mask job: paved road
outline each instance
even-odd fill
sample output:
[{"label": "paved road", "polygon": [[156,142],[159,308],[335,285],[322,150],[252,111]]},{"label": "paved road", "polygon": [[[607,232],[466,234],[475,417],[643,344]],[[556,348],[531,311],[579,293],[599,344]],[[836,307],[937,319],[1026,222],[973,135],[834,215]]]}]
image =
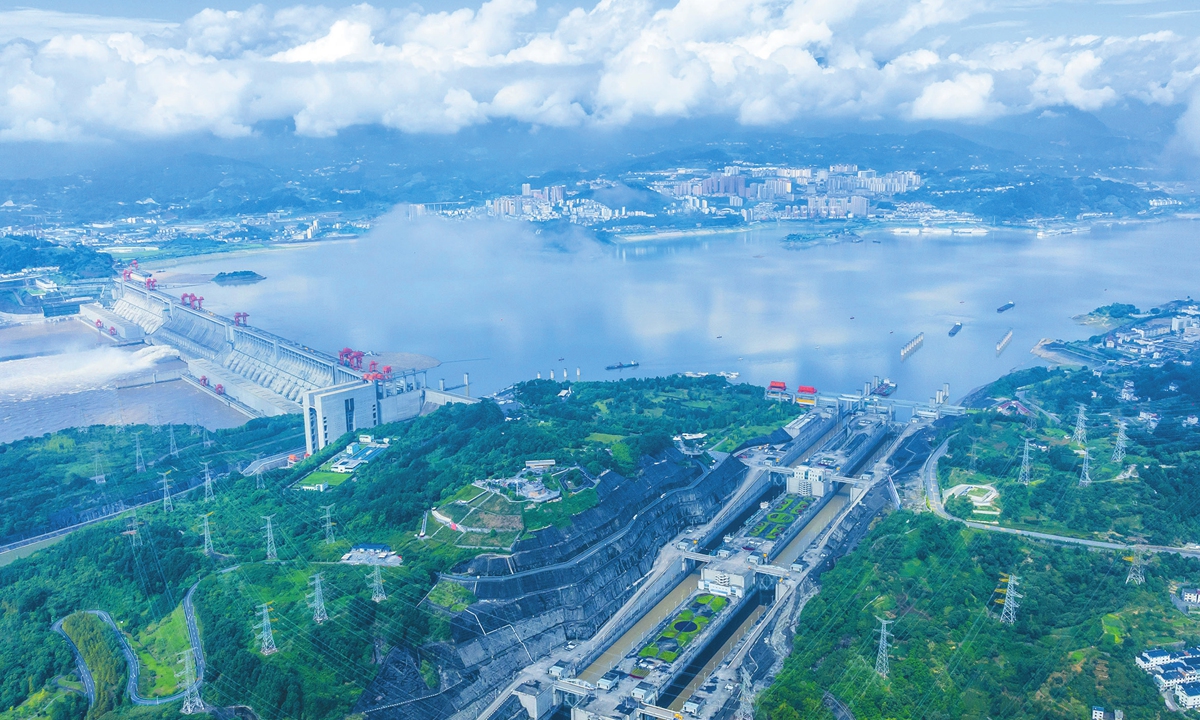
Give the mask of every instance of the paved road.
[{"label": "paved road", "polygon": [[86,664],[83,660],[82,655],[74,643],[62,628],[62,618],[54,623],[52,629],[63,637],[72,649],[75,659],[77,670],[79,673],[88,699],[89,707],[95,704],[95,687],[93,678]]},{"label": "paved road", "polygon": [[[143,698],[138,692],[137,688],[141,667],[136,654],[123,633],[109,614],[102,610],[85,611],[99,618],[111,628],[117,637],[129,670],[126,691],[133,705],[154,706],[170,703],[184,698],[186,691],[182,690],[172,695],[158,698]],[[202,646],[195,618],[192,597],[199,583],[191,587],[185,597],[183,604],[185,619],[187,625],[190,645],[195,658],[197,689],[202,683],[205,665]],[[95,688],[93,679],[80,651],[61,628],[62,619],[54,624],[53,629],[67,639],[75,655],[77,665],[87,691],[90,705],[95,703]]]},{"label": "paved road", "polygon": [[[931,454],[922,470],[922,474],[927,504],[936,514],[945,519],[959,522],[971,528],[1014,535],[1063,544],[1070,544],[1109,550],[1134,550],[1133,545],[1086,539],[1012,528],[965,520],[951,515],[945,511],[937,481],[936,469],[938,461],[947,453],[949,439],[947,439]],[[1200,551],[1170,546],[1145,546],[1149,552],[1162,553],[1170,553],[1200,558]]]}]

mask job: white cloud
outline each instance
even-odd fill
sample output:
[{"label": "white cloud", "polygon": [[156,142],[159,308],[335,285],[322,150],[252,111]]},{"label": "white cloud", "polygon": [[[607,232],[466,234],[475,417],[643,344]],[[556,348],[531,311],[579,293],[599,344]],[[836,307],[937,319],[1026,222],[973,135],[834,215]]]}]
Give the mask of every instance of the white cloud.
[{"label": "white cloud", "polygon": [[991,74],[973,74],[963,72],[953,79],[932,83],[926,86],[912,105],[913,118],[922,119],[952,120],[977,118],[994,111],[989,102],[994,83]]},{"label": "white cloud", "polygon": [[[1182,103],[1196,92],[1200,65],[1200,43],[1166,27],[1127,36],[1075,35],[1025,38],[1026,30],[1004,22],[965,24],[995,18],[995,5],[981,0],[671,0],[600,0],[571,9],[552,21],[532,0],[493,0],[448,12],[392,11],[361,4],[342,8],[298,6],[275,11],[256,5],[240,11],[204,10],[181,24],[30,10],[0,13],[0,139],[73,139],[131,134],[168,135],[200,131],[228,137],[247,134],[261,121],[291,119],[300,134],[324,136],[357,124],[379,124],[411,132],[448,132],[496,118],[554,126],[630,122],[642,117],[730,116],[745,124],[768,125],[811,116],[962,120],[1067,105],[1091,111],[1128,98],[1165,104]],[[973,28],[970,40],[957,40],[954,27]]]}]

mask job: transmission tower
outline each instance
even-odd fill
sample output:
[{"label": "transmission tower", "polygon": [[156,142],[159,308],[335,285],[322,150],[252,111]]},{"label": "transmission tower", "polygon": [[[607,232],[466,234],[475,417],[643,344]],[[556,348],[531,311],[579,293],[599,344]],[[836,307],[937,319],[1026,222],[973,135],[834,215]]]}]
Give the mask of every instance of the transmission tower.
[{"label": "transmission tower", "polygon": [[328,506],[322,506],[325,512],[324,516],[325,544],[332,544],[335,542],[333,525],[331,515],[331,510],[335,506],[332,505]]},{"label": "transmission tower", "polygon": [[1084,448],[1083,463],[1079,480],[1079,487],[1085,487],[1089,486],[1091,482],[1090,473],[1090,452],[1086,446]]},{"label": "transmission tower", "polygon": [[1086,418],[1084,405],[1080,404],[1078,409],[1075,428],[1072,437],[1072,442],[1083,445],[1085,445],[1087,441]]},{"label": "transmission tower", "polygon": [[1006,591],[1000,619],[1001,623],[1013,625],[1016,619],[1016,612],[1019,607],[1019,599],[1023,597],[1017,590],[1019,579],[1016,575],[1009,575],[1008,578]]},{"label": "transmission tower", "polygon": [[169,492],[169,487],[170,483],[167,477],[169,473],[165,472],[159,472],[161,477],[160,482],[163,488],[163,508],[165,513],[170,513],[173,509],[173,503],[172,498]]},{"label": "transmission tower", "polygon": [[1118,420],[1118,432],[1111,460],[1114,463],[1122,463],[1126,454],[1126,446],[1127,438],[1124,420]]},{"label": "transmission tower", "polygon": [[135,509],[132,513],[129,519],[130,523],[130,532],[131,542],[133,547],[140,547],[142,544],[142,540],[140,536],[139,525]]},{"label": "transmission tower", "polygon": [[1126,584],[1131,584],[1140,585],[1145,582],[1144,571],[1145,548],[1139,546],[1134,548],[1134,554],[1132,558],[1132,564],[1126,579]]},{"label": "transmission tower", "polygon": [[265,527],[266,535],[266,558],[268,561],[273,560],[277,560],[277,553],[276,546],[273,534],[272,516],[262,516],[266,523]]},{"label": "transmission tower", "polygon": [[255,475],[256,489],[264,489],[264,484],[262,478],[262,471],[261,466],[256,469],[254,475]]},{"label": "transmission tower", "polygon": [[204,462],[204,502],[210,502],[214,497],[211,474],[209,468],[209,462]]},{"label": "transmission tower", "polygon": [[260,638],[261,647],[260,652],[264,655],[270,655],[278,651],[274,641],[269,613],[269,604],[264,604],[260,606],[261,613]]},{"label": "transmission tower", "polygon": [[90,479],[98,485],[102,485],[106,483],[106,478],[100,454],[97,451],[94,457],[94,474]]},{"label": "transmission tower", "polygon": [[205,706],[200,696],[195,674],[194,651],[190,648],[178,654],[182,656],[180,660],[184,667],[183,672],[176,672],[176,679],[182,680],[184,689],[184,700],[180,713],[187,715],[205,711]]},{"label": "transmission tower", "polygon": [[973,438],[970,453],[970,465],[969,469],[972,474],[976,473],[977,458],[977,454],[976,450],[977,446],[977,441]]},{"label": "transmission tower", "polygon": [[146,472],[146,467],[140,446],[140,433],[135,433],[135,471],[139,474]]},{"label": "transmission tower", "polygon": [[210,447],[213,443],[209,436],[207,429],[206,428],[203,430],[203,434],[202,447],[206,448]]},{"label": "transmission tower", "polygon": [[172,457],[178,457],[178,449],[173,428],[173,425],[169,425],[169,452]]},{"label": "transmission tower", "polygon": [[1030,473],[1030,441],[1027,437],[1024,442],[1024,446],[1022,462],[1019,479],[1020,485],[1029,485],[1031,480]]},{"label": "transmission tower", "polygon": [[209,514],[201,516],[203,526],[204,552],[206,555],[210,555],[214,554],[210,531]]},{"label": "transmission tower", "polygon": [[372,600],[377,603],[386,600],[386,594],[384,590],[380,567],[376,565],[371,574],[367,576],[371,586]]},{"label": "transmission tower", "polygon": [[881,623],[879,642],[877,650],[877,656],[875,666],[876,673],[881,677],[886,678],[889,672],[888,641],[891,635],[886,628],[892,621],[881,618],[877,618]]},{"label": "transmission tower", "polygon": [[312,598],[309,604],[313,609],[313,619],[317,624],[321,624],[328,619],[324,603],[322,583],[322,575],[319,572],[308,581],[314,586],[313,593],[307,597]]}]

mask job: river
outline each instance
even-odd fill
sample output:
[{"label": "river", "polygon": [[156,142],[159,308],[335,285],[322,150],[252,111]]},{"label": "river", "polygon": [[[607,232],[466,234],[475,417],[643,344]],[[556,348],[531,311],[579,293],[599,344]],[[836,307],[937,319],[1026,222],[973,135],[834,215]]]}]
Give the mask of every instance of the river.
[{"label": "river", "polygon": [[[526,223],[491,221],[402,220],[391,216],[363,237],[235,256],[211,256],[168,268],[184,276],[246,269],[267,276],[257,285],[190,287],[205,298],[205,307],[222,313],[249,312],[251,323],[312,346],[335,352],[342,347],[426,353],[444,361],[429,377],[455,386],[468,371],[476,395],[565,368],[587,380],[696,371],[736,371],[741,380],[761,384],[774,380],[851,392],[875,374],[898,382],[898,397],[925,401],[945,382],[955,398],[1011,370],[1039,362],[1029,351],[1040,338],[1081,339],[1096,332],[1070,319],[1109,302],[1131,302],[1144,308],[1192,293],[1200,246],[1194,239],[1196,225],[1187,221],[1138,225],[1041,238],[1028,231],[998,231],[986,236],[899,236],[882,229],[863,234],[862,241],[821,244],[801,250],[786,249],[780,240],[797,226],[783,225],[664,243],[602,244],[579,235],[550,238]],[[903,362],[898,354],[902,344],[924,331],[925,345]],[[605,371],[605,365],[639,360],[635,371]],[[1014,339],[998,357],[995,346],[1011,327]],[[1011,299],[1016,307],[1000,315],[995,309]],[[955,338],[946,334],[956,321],[965,325]]]}]

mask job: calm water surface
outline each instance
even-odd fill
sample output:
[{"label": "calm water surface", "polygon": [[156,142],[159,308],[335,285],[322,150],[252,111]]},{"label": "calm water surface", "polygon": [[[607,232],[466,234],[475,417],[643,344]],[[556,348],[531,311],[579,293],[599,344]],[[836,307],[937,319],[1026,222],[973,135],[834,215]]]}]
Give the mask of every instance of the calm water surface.
[{"label": "calm water surface", "polygon": [[[898,236],[882,231],[865,235],[860,243],[842,242],[789,251],[779,241],[794,225],[668,243],[613,246],[581,238],[551,239],[520,223],[410,222],[386,219],[365,238],[185,263],[170,270],[188,274],[250,269],[268,277],[254,286],[201,286],[206,307],[222,313],[250,312],[251,323],[332,353],[341,347],[426,353],[444,361],[429,377],[457,385],[469,371],[474,395],[492,392],[518,380],[580,367],[583,379],[617,378],[605,365],[637,359],[641,367],[624,375],[650,376],[687,371],[737,371],[742,381],[816,385],[823,390],[852,391],[875,374],[898,382],[898,397],[925,400],[945,381],[955,398],[1015,368],[1039,362],[1029,351],[1040,338],[1082,339],[1096,332],[1070,319],[1108,302],[1132,302],[1143,308],[1195,293],[1200,246],[1196,241],[1198,224],[1182,221],[1044,238],[1010,230],[985,236]],[[925,332],[924,347],[902,363],[898,349],[919,332]],[[1012,343],[998,357],[994,346],[1011,327]],[[1012,299],[1015,309],[999,315],[995,308]],[[956,321],[965,325],[955,338],[946,335]]]}]

